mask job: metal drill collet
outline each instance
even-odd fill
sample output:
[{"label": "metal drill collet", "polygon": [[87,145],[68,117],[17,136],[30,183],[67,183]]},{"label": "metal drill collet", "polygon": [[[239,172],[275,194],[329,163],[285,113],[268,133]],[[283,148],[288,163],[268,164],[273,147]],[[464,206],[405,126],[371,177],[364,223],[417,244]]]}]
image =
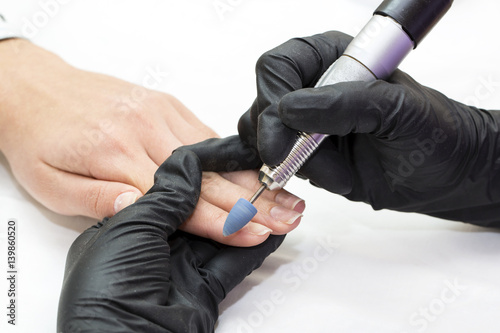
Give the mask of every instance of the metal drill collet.
[{"label": "metal drill collet", "polygon": [[291,151],[284,161],[279,166],[271,167],[265,165],[260,169],[259,176],[259,181],[264,184],[265,184],[268,190],[273,190],[283,188],[288,181],[303,165],[327,135],[317,134],[318,133],[309,134],[302,132],[298,132],[297,139]]}]

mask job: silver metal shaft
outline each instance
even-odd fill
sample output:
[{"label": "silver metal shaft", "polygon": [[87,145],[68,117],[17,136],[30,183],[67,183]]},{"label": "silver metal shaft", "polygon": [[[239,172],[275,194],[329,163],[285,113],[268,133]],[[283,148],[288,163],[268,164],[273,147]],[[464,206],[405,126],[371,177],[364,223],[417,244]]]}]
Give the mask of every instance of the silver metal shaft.
[{"label": "silver metal shaft", "polygon": [[263,182],[257,191],[251,198],[249,201],[252,205],[264,191],[267,187]]}]

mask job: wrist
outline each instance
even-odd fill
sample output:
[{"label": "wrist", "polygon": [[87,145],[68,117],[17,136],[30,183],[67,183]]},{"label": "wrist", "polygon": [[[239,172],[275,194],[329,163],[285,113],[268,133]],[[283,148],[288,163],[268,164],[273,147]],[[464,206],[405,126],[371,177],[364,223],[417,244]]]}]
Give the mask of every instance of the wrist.
[{"label": "wrist", "polygon": [[62,68],[69,67],[62,59],[52,53],[45,50],[24,39],[18,38],[13,38],[0,41],[0,79],[0,151],[5,152],[6,147],[16,141],[16,137],[13,133],[23,131],[22,121],[28,117],[33,117],[38,111],[37,102],[44,90],[49,89],[48,82],[52,76],[56,75],[57,69]]},{"label": "wrist", "polygon": [[65,64],[61,58],[50,52],[39,47],[27,40],[22,38],[11,38],[0,41],[0,56],[2,60],[0,63],[0,74],[3,80],[0,81],[0,85],[4,86],[9,85],[12,80],[23,79],[38,74],[33,70],[38,70],[58,64]]}]

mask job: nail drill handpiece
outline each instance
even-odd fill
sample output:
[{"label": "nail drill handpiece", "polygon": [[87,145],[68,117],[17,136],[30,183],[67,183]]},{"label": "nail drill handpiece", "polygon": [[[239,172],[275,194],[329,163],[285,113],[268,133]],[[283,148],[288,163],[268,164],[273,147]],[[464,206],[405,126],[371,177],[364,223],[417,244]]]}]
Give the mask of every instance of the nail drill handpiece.
[{"label": "nail drill handpiece", "polygon": [[[375,11],[373,16],[361,31],[350,43],[342,56],[330,66],[314,87],[319,87],[347,81],[372,81],[389,77],[402,61],[417,45],[451,7],[453,0],[385,0]],[[259,179],[261,186],[249,202],[241,198],[231,211],[224,227],[224,235],[234,233],[246,224],[253,216],[246,215],[247,221],[239,220],[236,224],[232,215],[239,212],[241,200],[246,201],[245,205],[253,204],[265,189],[272,190],[283,188],[288,181],[302,166],[314,152],[320,144],[328,135],[299,132],[295,143],[290,153],[282,163],[273,167],[263,165],[259,173]]]}]

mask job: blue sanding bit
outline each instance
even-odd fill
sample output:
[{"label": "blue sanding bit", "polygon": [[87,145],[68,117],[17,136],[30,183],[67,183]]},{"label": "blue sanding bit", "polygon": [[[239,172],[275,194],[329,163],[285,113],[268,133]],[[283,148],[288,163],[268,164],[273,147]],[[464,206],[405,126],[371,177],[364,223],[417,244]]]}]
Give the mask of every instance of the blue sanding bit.
[{"label": "blue sanding bit", "polygon": [[228,236],[234,233],[242,228],[256,215],[257,211],[254,205],[245,199],[240,198],[231,210],[225,222],[223,230],[223,235]]},{"label": "blue sanding bit", "polygon": [[266,189],[266,185],[262,184],[259,189],[252,197],[249,202],[247,199],[240,198],[231,210],[225,222],[223,229],[223,235],[228,236],[234,233],[244,227],[256,214],[257,210],[253,203],[260,195]]}]

